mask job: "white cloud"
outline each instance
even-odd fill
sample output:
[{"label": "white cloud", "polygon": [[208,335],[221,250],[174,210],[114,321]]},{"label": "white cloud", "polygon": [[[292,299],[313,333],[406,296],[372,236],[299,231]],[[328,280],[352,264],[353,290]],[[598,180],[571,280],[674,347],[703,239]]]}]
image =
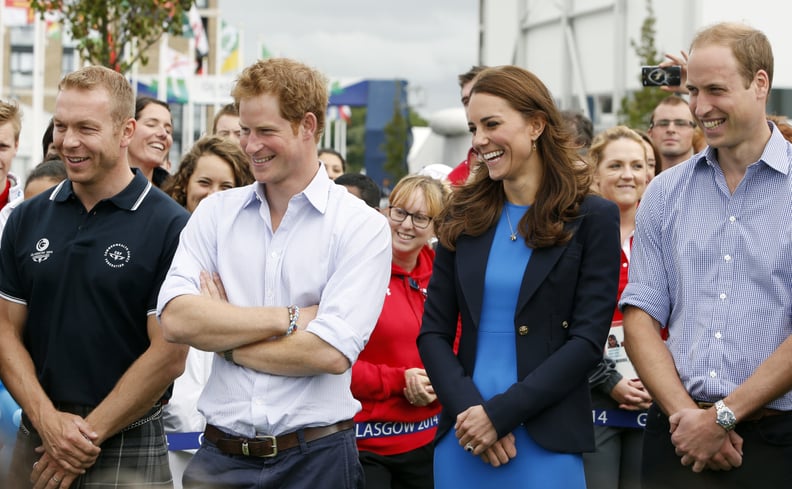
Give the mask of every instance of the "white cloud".
[{"label": "white cloud", "polygon": [[[285,2],[252,2],[240,0],[220,0],[220,12],[225,20],[243,29],[245,38],[245,62],[250,64],[255,59],[259,42],[263,42],[273,54],[295,58],[313,66],[332,78],[401,78],[407,80],[411,90],[422,89],[425,105],[417,105],[418,110],[425,115],[439,109],[459,105],[457,75],[476,63],[478,13],[476,0],[403,0],[397,3],[356,0],[293,0]],[[410,102],[416,104],[422,101],[414,99]]]}]

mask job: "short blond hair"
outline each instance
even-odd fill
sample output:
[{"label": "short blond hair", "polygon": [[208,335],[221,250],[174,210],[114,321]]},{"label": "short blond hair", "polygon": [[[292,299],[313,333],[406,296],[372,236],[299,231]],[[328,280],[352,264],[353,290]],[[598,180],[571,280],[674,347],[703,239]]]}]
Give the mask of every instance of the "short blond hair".
[{"label": "short blond hair", "polygon": [[626,126],[621,125],[606,129],[595,136],[589,149],[587,160],[594,170],[602,160],[603,153],[609,144],[614,141],[622,139],[627,139],[635,142],[640,145],[644,154],[644,162],[647,158],[646,149],[643,144],[644,140],[639,133]]},{"label": "short blond hair", "polygon": [[[444,209],[451,191],[438,180],[428,176],[422,175],[408,175],[399,180],[389,196],[389,205],[399,207],[405,205],[416,191],[421,191],[427,206],[427,215],[435,219]],[[434,221],[432,225],[436,225]]]},{"label": "short blond hair", "polygon": [[697,47],[709,45],[718,45],[730,48],[738,64],[739,72],[745,83],[746,87],[750,85],[759,70],[764,70],[768,76],[768,92],[772,85],[774,66],[774,58],[771,45],[764,33],[747,25],[733,22],[723,22],[708,27],[699,32],[693,40],[689,51],[691,52]]},{"label": "short blond hair", "polygon": [[19,137],[21,130],[21,122],[22,116],[18,103],[12,100],[5,101],[0,99],[0,126],[9,123],[11,124],[13,129],[15,142],[19,142]]},{"label": "short blond hair", "polygon": [[111,117],[117,128],[135,116],[135,96],[131,86],[123,75],[103,66],[88,66],[79,69],[65,76],[58,85],[59,92],[69,89],[86,90],[103,89],[107,91],[111,104]]}]

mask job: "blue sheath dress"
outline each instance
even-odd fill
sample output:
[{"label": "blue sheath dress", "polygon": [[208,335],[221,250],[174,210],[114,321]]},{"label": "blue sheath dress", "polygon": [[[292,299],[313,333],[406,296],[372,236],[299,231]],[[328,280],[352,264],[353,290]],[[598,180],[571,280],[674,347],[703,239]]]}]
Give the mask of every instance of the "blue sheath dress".
[{"label": "blue sheath dress", "polygon": [[[478,347],[473,379],[484,399],[489,399],[506,390],[517,381],[514,313],[524,272],[532,253],[520,235],[515,242],[509,239],[511,232],[506,215],[507,211],[515,231],[518,222],[528,208],[507,203],[497,226],[487,265],[482,314],[478,335]],[[581,455],[551,452],[536,444],[525,429],[519,428],[513,432],[516,440],[517,456],[505,465],[495,468],[467,452],[460,446],[452,427],[438,442],[434,454],[435,488],[479,488],[486,487],[512,488],[573,489],[586,487]]]}]

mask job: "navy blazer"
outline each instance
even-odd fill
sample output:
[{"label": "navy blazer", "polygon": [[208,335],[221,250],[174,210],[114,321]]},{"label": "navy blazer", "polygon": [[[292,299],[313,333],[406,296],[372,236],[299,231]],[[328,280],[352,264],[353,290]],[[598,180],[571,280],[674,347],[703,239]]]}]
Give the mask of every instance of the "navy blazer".
[{"label": "navy blazer", "polygon": [[[476,355],[478,326],[481,315],[484,281],[489,253],[494,236],[494,227],[478,237],[463,235],[458,238],[455,253],[438,245],[421,328],[417,342],[422,360],[443,408],[437,435],[441,436],[453,427],[458,414],[472,406],[481,404],[495,427],[499,439],[523,425],[534,441],[548,450],[571,453],[593,451],[595,447],[588,373],[601,359],[617,298],[620,260],[620,224],[618,207],[611,202],[596,196],[587,196],[581,206],[579,218],[566,226],[574,233],[569,243],[559,246],[534,249],[524,272],[513,324],[516,340],[518,381],[507,390],[488,400],[483,399],[472,379]],[[458,357],[452,350],[460,314],[462,325]]]}]

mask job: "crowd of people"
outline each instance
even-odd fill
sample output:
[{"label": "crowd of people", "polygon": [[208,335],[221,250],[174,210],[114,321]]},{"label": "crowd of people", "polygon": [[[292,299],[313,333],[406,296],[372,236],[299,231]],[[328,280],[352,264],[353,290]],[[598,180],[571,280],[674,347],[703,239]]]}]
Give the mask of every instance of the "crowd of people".
[{"label": "crowd of people", "polygon": [[[469,151],[448,175],[414,174],[400,179],[385,198],[371,177],[348,172],[343,154],[317,146],[326,125],[328,80],[315,69],[285,57],[258,61],[241,72],[230,94],[235,102],[217,110],[210,133],[198,140],[171,170],[172,120],[167,102],[135,95],[124,76],[92,65],[68,74],[59,84],[54,116],[42,142],[42,162],[24,180],[10,172],[22,123],[18,105],[0,101],[0,378],[23,411],[4,487],[362,488],[411,489],[490,487],[622,489],[792,487],[792,213],[792,148],[787,121],[765,114],[773,73],[773,51],[764,33],[741,24],[721,23],[702,29],[682,56],[669,55],[666,64],[680,65],[683,79],[652,111],[645,131],[620,125],[596,131],[584,114],[559,110],[548,87],[531,71],[514,66],[475,67],[458,77],[472,142]],[[168,449],[167,435],[202,432],[198,450]]]}]

